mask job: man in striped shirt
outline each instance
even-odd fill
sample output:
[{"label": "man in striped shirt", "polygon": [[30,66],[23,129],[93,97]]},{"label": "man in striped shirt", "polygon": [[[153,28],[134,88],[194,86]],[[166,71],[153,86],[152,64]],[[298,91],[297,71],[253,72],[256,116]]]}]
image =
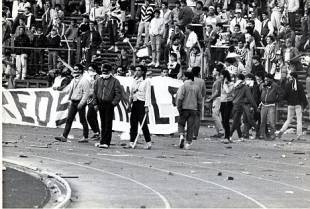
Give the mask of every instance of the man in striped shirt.
[{"label": "man in striped shirt", "polygon": [[145,31],[145,35],[144,44],[145,45],[148,43],[149,39],[149,26],[151,19],[152,19],[154,10],[153,9],[150,5],[150,0],[145,0],[145,4],[140,8],[140,12],[138,12],[138,19],[140,19],[140,23],[139,23],[137,40],[136,44],[136,48],[138,48],[140,44],[143,31]]}]

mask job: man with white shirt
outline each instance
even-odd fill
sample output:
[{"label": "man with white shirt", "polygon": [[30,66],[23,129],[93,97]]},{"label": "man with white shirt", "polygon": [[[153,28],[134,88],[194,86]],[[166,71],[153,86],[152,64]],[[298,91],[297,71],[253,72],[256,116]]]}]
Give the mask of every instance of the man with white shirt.
[{"label": "man with white shirt", "polygon": [[162,5],[162,9],[160,11],[160,17],[163,18],[165,27],[163,37],[166,40],[168,37],[169,28],[170,26],[172,21],[171,14],[172,16],[172,11],[168,8],[168,4],[167,2],[163,2]]},{"label": "man with white shirt", "polygon": [[105,7],[99,6],[99,1],[95,1],[94,3],[94,7],[90,9],[90,13],[89,18],[90,21],[97,21],[98,31],[101,37],[103,37],[103,32],[104,24],[106,20],[106,12],[104,8]]},{"label": "man with white shirt", "polygon": [[186,55],[186,60],[188,61],[191,49],[198,43],[198,38],[197,34],[193,31],[193,27],[192,25],[188,25],[186,29],[187,29],[188,36],[187,39],[185,46],[186,53],[187,57]]},{"label": "man with white shirt", "polygon": [[265,40],[267,36],[272,36],[274,32],[274,28],[271,22],[268,18],[268,14],[266,11],[262,13],[262,20],[263,18],[262,25],[261,34],[262,40],[264,44],[265,46],[266,44],[266,40]]},{"label": "man with white shirt", "polygon": [[287,7],[289,23],[290,27],[294,30],[295,29],[295,25],[296,13],[298,11],[300,4],[299,6],[299,1],[297,0],[287,0]]},{"label": "man with white shirt", "polygon": [[236,14],[235,18],[233,18],[230,24],[230,30],[233,34],[234,30],[236,24],[240,25],[240,29],[242,33],[245,33],[246,31],[247,22],[246,21],[243,17],[242,19],[241,13],[242,13],[241,9],[236,9],[235,12],[235,16]]}]

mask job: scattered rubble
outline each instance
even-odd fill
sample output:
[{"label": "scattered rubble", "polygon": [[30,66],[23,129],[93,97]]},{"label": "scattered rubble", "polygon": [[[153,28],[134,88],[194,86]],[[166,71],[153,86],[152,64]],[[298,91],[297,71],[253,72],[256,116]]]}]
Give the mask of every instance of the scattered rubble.
[{"label": "scattered rubble", "polygon": [[173,173],[169,171],[168,174],[169,175],[173,176],[174,174]]},{"label": "scattered rubble", "polygon": [[22,158],[28,158],[28,156],[23,154],[20,154],[19,157]]},{"label": "scattered rubble", "polygon": [[218,172],[217,176],[222,176],[222,172]]},{"label": "scattered rubble", "polygon": [[286,194],[294,194],[294,191],[285,191]]},{"label": "scattered rubble", "polygon": [[234,180],[234,178],[230,176],[229,175],[227,179],[230,180]]}]

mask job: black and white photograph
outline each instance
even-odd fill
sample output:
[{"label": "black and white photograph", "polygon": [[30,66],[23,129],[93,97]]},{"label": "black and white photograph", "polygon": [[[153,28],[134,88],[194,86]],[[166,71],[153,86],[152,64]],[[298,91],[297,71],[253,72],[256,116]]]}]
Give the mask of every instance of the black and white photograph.
[{"label": "black and white photograph", "polygon": [[0,128],[2,168],[2,179],[0,204],[2,208],[165,208],[248,209],[310,209],[310,0],[1,0],[2,18],[2,74]]}]

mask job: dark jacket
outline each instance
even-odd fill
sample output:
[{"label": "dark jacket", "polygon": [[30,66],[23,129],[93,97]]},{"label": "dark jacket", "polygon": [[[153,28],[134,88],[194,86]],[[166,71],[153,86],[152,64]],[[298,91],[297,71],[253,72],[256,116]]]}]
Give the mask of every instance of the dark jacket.
[{"label": "dark jacket", "polygon": [[283,98],[285,100],[286,100],[288,105],[292,106],[301,105],[304,109],[308,104],[308,103],[304,89],[303,85],[299,82],[297,82],[297,90],[296,92],[293,88],[293,81],[288,81],[285,86],[285,92]]},{"label": "dark jacket", "polygon": [[59,35],[57,35],[53,37],[52,36],[48,36],[47,41],[47,46],[50,48],[59,48],[60,46],[61,39]]},{"label": "dark jacket", "polygon": [[192,22],[192,19],[194,16],[193,10],[188,6],[184,6],[186,7],[180,9],[179,16],[178,16],[180,23],[181,26],[186,26]]},{"label": "dark jacket", "polygon": [[257,105],[252,95],[251,94],[250,88],[243,83],[240,84],[234,88],[234,93],[233,104],[236,105],[243,105],[247,103],[249,103],[256,109],[257,109]]},{"label": "dark jacket", "polygon": [[35,34],[33,40],[33,46],[36,47],[41,47],[39,48],[44,47],[47,45],[47,39],[46,37],[43,33],[39,35],[37,34]]},{"label": "dark jacket", "polygon": [[[102,41],[101,37],[98,31],[94,30],[93,31],[89,31],[82,35],[82,47],[97,48],[98,48]],[[91,33],[92,35],[92,41],[91,38]]]},{"label": "dark jacket", "polygon": [[94,98],[93,102],[94,106],[100,105],[103,103],[110,102],[115,106],[118,104],[121,98],[121,87],[120,83],[117,79],[112,76],[111,75],[108,79],[104,79],[101,77],[100,77],[95,81],[94,86]]},{"label": "dark jacket", "polygon": [[[17,47],[29,47],[30,45],[30,40],[28,36],[24,33],[25,34],[22,34],[16,37],[14,41],[14,46]],[[27,53],[27,49],[17,49],[19,48],[15,49],[15,53],[18,55],[25,54]]]},{"label": "dark jacket", "polygon": [[266,86],[267,85],[262,85],[261,88],[261,102],[266,105],[269,104],[274,104],[279,102],[283,94],[281,91],[280,87],[274,82],[273,82],[270,87]]}]

